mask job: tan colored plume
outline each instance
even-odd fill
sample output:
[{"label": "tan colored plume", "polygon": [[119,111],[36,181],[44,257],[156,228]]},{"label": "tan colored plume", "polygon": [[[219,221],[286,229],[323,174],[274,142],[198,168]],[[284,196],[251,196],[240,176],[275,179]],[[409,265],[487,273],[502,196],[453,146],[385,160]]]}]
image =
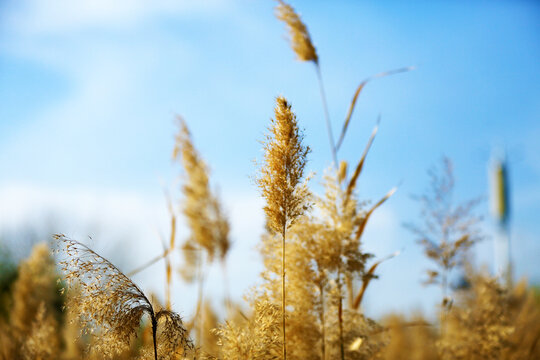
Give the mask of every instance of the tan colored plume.
[{"label": "tan colored plume", "polygon": [[[168,354],[176,352],[182,353],[192,348],[192,342],[187,336],[187,331],[178,315],[169,311],[162,311],[156,312],[150,301],[137,285],[133,282],[113,264],[80,242],[68,238],[63,235],[54,235],[57,242],[57,253],[64,256],[58,264],[63,273],[67,289],[75,289],[71,298],[69,311],[76,312],[80,315],[81,334],[93,335],[94,342],[92,351],[101,353],[104,357],[122,353],[136,335],[143,315],[149,314],[152,324],[155,360],[159,359],[157,354],[165,349]],[[166,333],[166,337],[156,335]]]},{"label": "tan colored plume", "polygon": [[318,65],[318,58],[315,47],[313,45],[307,28],[293,8],[288,4],[281,0],[278,0],[279,4],[276,8],[276,17],[280,20],[286,23],[289,32],[291,45],[294,52],[295,52],[299,61],[312,61]]}]

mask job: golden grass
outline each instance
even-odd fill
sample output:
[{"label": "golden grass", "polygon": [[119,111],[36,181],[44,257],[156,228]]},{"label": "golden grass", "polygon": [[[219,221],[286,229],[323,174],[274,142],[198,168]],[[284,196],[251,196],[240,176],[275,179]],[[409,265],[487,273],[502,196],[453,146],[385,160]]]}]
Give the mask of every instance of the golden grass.
[{"label": "golden grass", "polygon": [[287,359],[286,320],[285,312],[286,302],[285,270],[286,264],[286,232],[309,207],[309,192],[305,183],[301,183],[308,154],[311,149],[302,144],[303,135],[298,126],[295,114],[291,111],[291,106],[283,96],[276,99],[275,115],[264,145],[264,162],[260,169],[260,176],[255,180],[266,202],[264,209],[270,229],[282,236],[282,266],[281,270],[282,284],[282,320],[283,342],[283,358]]},{"label": "golden grass", "polygon": [[408,224],[408,228],[417,236],[417,242],[423,246],[425,255],[435,263],[436,268],[427,271],[428,277],[427,283],[438,284],[441,288],[443,305],[449,305],[452,300],[448,296],[448,283],[450,274],[453,269],[461,267],[467,262],[468,250],[476,243],[483,239],[483,235],[480,229],[481,218],[475,214],[475,207],[479,204],[479,199],[472,199],[458,204],[453,200],[455,180],[453,174],[453,165],[450,159],[444,157],[439,168],[435,167],[429,170],[430,187],[425,195],[415,197],[422,205],[421,216],[423,221],[422,225]]},{"label": "golden grass", "polygon": [[143,315],[148,315],[151,320],[153,336],[154,359],[158,360],[158,354],[181,354],[192,348],[192,343],[187,337],[187,332],[179,315],[173,312],[166,310],[155,311],[153,306],[142,290],[125,275],[113,264],[83,244],[62,235],[55,235],[58,247],[58,253],[64,256],[59,265],[66,285],[64,289],[71,290],[70,312],[76,311],[79,315],[79,323],[83,335],[93,335],[93,350],[111,357],[126,351],[135,336]]},{"label": "golden grass", "polygon": [[[163,244],[163,253],[134,270],[133,274],[164,258],[166,271],[165,309],[160,309],[159,296],[151,299],[116,266],[83,244],[62,235],[55,236],[59,274],[46,244],[37,245],[30,256],[19,265],[16,280],[10,285],[5,310],[0,317],[0,359],[118,359],[176,359],[270,360],[279,359],[363,360],[367,359],[394,360],[498,359],[511,360],[540,358],[540,302],[524,282],[514,287],[503,287],[497,279],[473,270],[468,261],[468,251],[483,237],[475,210],[476,200],[455,204],[451,202],[454,185],[451,162],[444,159],[442,168],[430,172],[431,183],[428,192],[418,198],[422,206],[418,224],[410,226],[435,268],[429,271],[430,281],[441,286],[443,307],[437,309],[440,318],[429,322],[420,315],[393,315],[376,322],[363,311],[362,302],[379,266],[397,254],[374,261],[374,255],[363,250],[363,235],[372,214],[396,192],[394,188],[374,204],[358,197],[358,181],[378,130],[377,123],[352,173],[348,174],[348,162],[337,160],[337,152],[342,144],[359,96],[367,83],[373,79],[411,70],[404,68],[378,74],[363,81],[357,88],[347,113],[340,137],[335,146],[322,83],[318,56],[305,25],[291,6],[279,0],[275,15],[288,26],[292,47],[299,60],[313,62],[317,70],[334,163],[322,178],[323,194],[318,194],[310,190],[305,174],[309,148],[289,102],[281,96],[276,99],[275,114],[263,143],[264,154],[255,181],[264,199],[267,227],[259,246],[263,267],[259,283],[246,295],[247,309],[226,299],[227,315],[225,319],[213,309],[216,299],[203,299],[202,285],[210,262],[219,258],[225,271],[225,259],[230,250],[229,225],[225,211],[210,185],[210,171],[194,145],[186,123],[180,117],[173,157],[183,169],[182,197],[176,205],[169,197],[170,237]],[[172,308],[170,293],[175,270],[181,274],[185,282],[200,282],[196,314],[185,323]],[[456,270],[465,271],[468,286],[455,291],[448,284],[450,273]],[[190,234],[178,246],[177,219],[182,214],[187,221]],[[184,264],[175,268],[169,258],[177,253],[184,254]],[[193,345],[190,335],[195,336],[197,346]],[[60,302],[67,311],[60,313]]]},{"label": "golden grass", "polygon": [[302,21],[300,17],[290,5],[281,0],[278,0],[279,4],[276,8],[276,17],[284,22],[287,26],[290,38],[292,48],[300,61],[312,61],[317,64],[318,62],[318,58],[315,47],[312,43],[309,33],[306,26]]}]

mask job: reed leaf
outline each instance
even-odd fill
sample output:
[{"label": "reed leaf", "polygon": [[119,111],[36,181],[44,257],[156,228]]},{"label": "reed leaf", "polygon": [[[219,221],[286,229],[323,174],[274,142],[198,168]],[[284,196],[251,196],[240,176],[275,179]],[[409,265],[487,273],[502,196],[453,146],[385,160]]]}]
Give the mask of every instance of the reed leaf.
[{"label": "reed leaf", "polygon": [[390,198],[397,190],[397,188],[392,188],[387,194],[368,210],[364,216],[363,219],[356,232],[356,239],[359,239],[362,235],[368,220],[375,210]]},{"label": "reed leaf", "polygon": [[415,69],[414,65],[413,66],[406,67],[384,72],[374,75],[373,75],[362,81],[355,91],[354,95],[349,107],[342,129],[340,136],[336,144],[336,151],[338,151],[343,141],[346,134],[352,115],[356,105],[357,99],[367,83],[375,79],[384,77],[395,74],[411,71]]},{"label": "reed leaf", "polygon": [[374,274],[377,267],[382,263],[390,259],[399,255],[401,251],[398,251],[391,254],[386,257],[381,259],[373,264],[365,274],[363,278],[362,286],[353,303],[352,308],[356,310],[358,309],[363,299],[366,290],[371,280],[375,278]]},{"label": "reed leaf", "polygon": [[358,164],[356,167],[352,177],[346,189],[344,200],[345,206],[350,198],[355,187],[356,187],[356,183],[361,172],[363,168],[366,157],[377,133],[380,121],[380,116],[377,122],[377,124],[374,128],[366,146]]}]

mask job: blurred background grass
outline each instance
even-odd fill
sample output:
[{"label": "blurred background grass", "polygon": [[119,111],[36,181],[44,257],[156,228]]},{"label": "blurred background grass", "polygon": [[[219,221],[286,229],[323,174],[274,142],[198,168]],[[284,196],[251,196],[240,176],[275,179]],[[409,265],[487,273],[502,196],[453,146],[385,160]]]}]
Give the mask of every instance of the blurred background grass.
[{"label": "blurred background grass", "polygon": [[[262,157],[259,144],[272,113],[274,98],[281,93],[291,100],[312,151],[308,168],[318,172],[315,185],[331,162],[315,76],[310,66],[294,61],[281,24],[273,16],[273,2],[233,1],[158,1],[151,4],[140,1],[58,1],[54,7],[42,0],[0,1],[0,233],[3,268],[10,269],[29,253],[32,244],[60,231],[89,243],[127,272],[161,252],[160,238],[168,233],[168,215],[162,188],[179,189],[179,168],[170,161],[174,140],[174,114],[181,114],[190,126],[195,143],[207,161],[232,224],[232,245],[229,274],[233,299],[240,299],[262,269],[255,247],[264,228],[263,204],[250,178],[256,171],[251,160]],[[540,83],[539,6],[537,2],[431,1],[408,3],[392,1],[379,4],[353,1],[325,2],[294,1],[319,52],[334,130],[337,134],[356,86],[370,74],[413,64],[419,69],[370,83],[362,93],[341,153],[344,159],[358,158],[379,113],[382,117],[381,129],[359,184],[360,198],[376,199],[397,183],[400,191],[374,215],[364,237],[367,250],[381,257],[403,248],[403,254],[379,267],[381,281],[373,281],[366,295],[365,309],[376,317],[391,311],[430,310],[438,300],[438,290],[421,287],[419,280],[428,264],[403,224],[415,220],[419,209],[409,195],[422,193],[427,185],[426,170],[444,154],[454,159],[458,198],[485,197],[479,210],[488,217],[488,163],[493,147],[504,148],[509,156],[512,218],[512,251],[517,279],[525,275],[534,283],[540,282],[537,257],[540,252],[540,141]],[[135,278],[146,290],[163,294],[164,266],[157,264]],[[175,281],[173,306],[191,316],[197,290]],[[493,253],[492,238],[475,247],[476,261],[492,266]],[[206,284],[208,293],[222,294],[219,270],[213,268]],[[180,224],[178,238],[189,236],[184,224]],[[494,225],[486,221],[485,233],[494,235]]]}]

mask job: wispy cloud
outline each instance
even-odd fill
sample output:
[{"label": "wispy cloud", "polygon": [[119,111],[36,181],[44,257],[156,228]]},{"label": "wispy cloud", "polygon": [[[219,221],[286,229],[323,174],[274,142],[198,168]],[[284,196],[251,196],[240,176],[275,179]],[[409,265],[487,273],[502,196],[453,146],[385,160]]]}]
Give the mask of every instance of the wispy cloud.
[{"label": "wispy cloud", "polygon": [[[160,33],[144,34],[136,37],[104,38],[91,34],[75,39],[60,35],[53,41],[16,36],[2,47],[5,53],[17,59],[24,58],[37,65],[40,71],[49,71],[55,75],[50,86],[60,83],[67,84],[68,91],[55,97],[21,126],[14,127],[10,136],[0,143],[0,167],[4,180],[25,177],[29,180],[50,180],[64,178],[93,179],[99,182],[110,175],[122,173],[128,177],[149,180],[155,184],[157,176],[168,170],[170,151],[172,147],[173,116],[175,108],[169,105],[175,100],[169,88],[177,87],[178,79],[188,72],[193,61],[193,52],[185,43],[169,34]],[[151,155],[163,161],[150,160]],[[64,173],[58,178],[55,174]]]},{"label": "wispy cloud", "polygon": [[28,0],[19,2],[8,10],[8,14],[4,18],[8,27],[20,33],[29,34],[51,34],[83,30],[89,28],[122,28],[134,26],[154,17],[163,15],[186,16],[194,15],[198,13],[216,13],[224,10],[231,3],[224,0],[203,0],[199,1],[183,0],[159,0],[155,1],[135,0],[81,0],[77,1],[65,0],[59,0],[52,3],[46,0]]},{"label": "wispy cloud", "polygon": [[[169,230],[169,215],[165,200],[158,194],[144,194],[127,190],[81,187],[54,188],[41,185],[0,183],[0,236],[7,233],[15,235],[7,244],[10,248],[26,245],[19,242],[17,235],[21,235],[24,229],[33,226],[32,230],[42,235],[44,241],[50,240],[50,236],[41,232],[61,232],[92,245],[92,247],[127,271],[137,267],[161,253],[162,249],[160,237],[167,238]],[[233,243],[228,262],[228,274],[232,282],[229,290],[234,299],[240,299],[256,281],[262,267],[256,247],[264,227],[264,215],[261,209],[262,201],[251,193],[230,193],[223,198],[231,225]],[[136,275],[135,280],[148,290],[161,295],[164,289],[164,282],[157,281],[165,278],[163,263],[159,263],[141,273]],[[178,278],[175,282],[175,298],[180,307],[189,313],[196,302],[196,290],[186,292],[186,284],[180,285]],[[210,271],[208,292],[220,298],[224,295],[222,271],[217,263]],[[180,216],[177,236],[180,242],[189,236],[189,231],[183,224],[183,218]],[[178,256],[173,256],[171,260],[178,266]],[[87,238],[92,235],[93,241]]]}]

